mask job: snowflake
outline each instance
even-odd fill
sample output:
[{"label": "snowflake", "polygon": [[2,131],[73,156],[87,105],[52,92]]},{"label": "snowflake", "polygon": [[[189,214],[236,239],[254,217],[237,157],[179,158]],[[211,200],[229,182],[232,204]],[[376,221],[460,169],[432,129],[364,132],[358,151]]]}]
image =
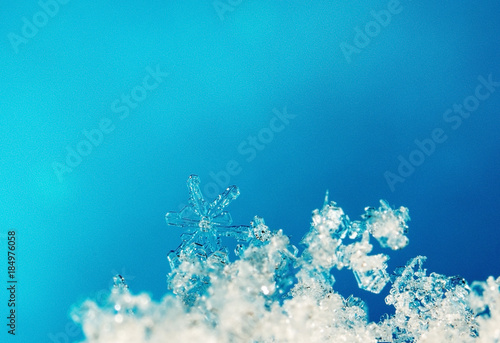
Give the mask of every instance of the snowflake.
[{"label": "snowflake", "polygon": [[224,256],[228,253],[221,247],[220,237],[232,237],[240,241],[248,241],[250,238],[250,227],[244,225],[236,226],[232,226],[232,219],[230,214],[224,210],[230,203],[238,197],[240,193],[238,187],[234,186],[230,186],[210,203],[205,200],[200,189],[200,178],[196,175],[191,175],[188,179],[187,184],[189,192],[189,204],[183,208],[180,212],[168,212],[165,217],[168,225],[179,227],[185,229],[185,233],[181,235],[182,241],[181,245],[175,250],[170,252],[169,259],[172,269],[177,268],[180,264],[182,259],[182,255],[192,256],[194,255],[204,260],[215,254]]}]

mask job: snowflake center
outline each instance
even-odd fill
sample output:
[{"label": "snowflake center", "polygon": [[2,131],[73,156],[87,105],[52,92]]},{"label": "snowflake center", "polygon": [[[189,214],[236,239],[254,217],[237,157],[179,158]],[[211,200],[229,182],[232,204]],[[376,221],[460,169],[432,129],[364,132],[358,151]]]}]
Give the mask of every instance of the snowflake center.
[{"label": "snowflake center", "polygon": [[203,231],[208,232],[210,229],[212,225],[209,217],[203,216],[205,217],[202,217],[198,225],[202,232]]}]

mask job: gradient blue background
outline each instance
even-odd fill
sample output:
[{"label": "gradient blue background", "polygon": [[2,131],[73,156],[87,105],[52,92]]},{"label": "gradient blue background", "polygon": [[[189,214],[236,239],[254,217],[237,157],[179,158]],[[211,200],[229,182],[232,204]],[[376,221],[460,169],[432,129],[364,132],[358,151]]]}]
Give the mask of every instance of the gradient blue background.
[{"label": "gradient blue background", "polygon": [[[343,42],[352,44],[356,26],[362,27],[372,19],[369,11],[386,9],[388,1],[358,1],[354,4],[325,1],[244,1],[220,19],[211,1],[103,1],[99,3],[71,0],[16,53],[7,38],[10,31],[20,35],[23,17],[30,18],[41,9],[36,1],[0,4],[0,226],[3,257],[7,230],[16,229],[18,237],[18,342],[51,342],[49,334],[62,338],[71,305],[108,288],[115,272],[124,274],[133,292],[147,291],[157,300],[166,292],[167,252],[179,245],[181,231],[166,227],[164,214],[187,201],[186,179],[191,172],[200,175],[203,185],[211,181],[209,173],[223,170],[228,160],[238,160],[243,170],[230,181],[240,187],[241,197],[230,207],[235,223],[249,223],[255,213],[263,217],[272,229],[284,229],[296,245],[309,228],[311,210],[322,205],[325,189],[353,220],[359,218],[365,206],[377,206],[380,198],[410,208],[410,246],[391,255],[390,270],[419,254],[428,256],[427,269],[439,273],[464,276],[469,281],[500,275],[499,185],[500,90],[493,94],[455,131],[443,119],[443,111],[473,94],[479,74],[500,81],[500,4],[496,1],[471,2],[401,1],[402,11],[348,64],[339,46]],[[449,138],[392,193],[383,175],[388,170],[396,173],[399,155],[407,157],[415,147],[414,140],[428,138],[435,127],[444,129]],[[65,161],[67,145],[73,147],[84,138],[81,130],[97,128],[102,118],[110,118],[117,128],[60,183],[51,164]],[[111,110],[111,104],[143,81],[147,67],[159,66],[171,75],[123,120]],[[298,116],[248,163],[237,148],[244,140],[268,126],[274,109],[284,109]],[[388,286],[379,297],[357,290],[351,272],[336,272],[337,288],[345,297],[354,292],[369,302],[371,319],[377,320],[388,309],[383,302]],[[0,318],[7,316],[6,258],[0,258]],[[0,340],[7,339],[5,319],[0,320]]]}]

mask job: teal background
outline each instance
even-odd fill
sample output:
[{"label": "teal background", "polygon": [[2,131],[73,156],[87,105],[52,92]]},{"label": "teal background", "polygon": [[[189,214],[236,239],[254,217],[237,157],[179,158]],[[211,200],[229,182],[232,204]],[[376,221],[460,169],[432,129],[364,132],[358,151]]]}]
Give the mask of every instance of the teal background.
[{"label": "teal background", "polygon": [[[417,255],[428,255],[427,270],[449,275],[460,275],[470,281],[500,275],[499,191],[500,90],[494,93],[456,129],[442,119],[445,111],[474,93],[480,75],[500,81],[499,1],[472,2],[400,1],[401,11],[348,62],[341,49],[341,43],[353,44],[357,27],[362,28],[373,19],[369,11],[386,9],[389,1],[358,1],[354,4],[330,1],[234,1],[220,17],[212,1],[71,1],[63,5],[32,38],[14,48],[8,34],[22,35],[23,17],[30,21],[42,9],[36,1],[0,4],[0,256],[5,256],[7,230],[15,229],[18,239],[17,342],[71,342],[82,338],[78,330],[68,327],[70,307],[88,297],[102,297],[117,272],[125,276],[133,292],[147,291],[157,300],[166,292],[166,276],[169,271],[166,254],[180,243],[180,230],[168,229],[163,218],[167,211],[177,210],[187,199],[186,179],[192,172],[201,176],[202,189],[232,160],[239,162],[239,172],[228,180],[240,187],[241,197],[229,207],[235,222],[243,225],[259,214],[272,229],[283,229],[296,245],[309,228],[311,211],[322,205],[325,190],[354,220],[362,214],[364,206],[378,206],[379,199],[410,208],[410,245],[402,251],[391,252],[390,271]],[[428,139],[435,128],[443,129],[448,138],[392,192],[384,176],[385,171],[397,173],[399,155],[407,158],[416,147],[414,140]],[[65,162],[68,146],[74,149],[85,137],[81,131],[96,129],[106,117],[115,129],[59,181],[52,164]],[[157,67],[170,74],[123,118],[111,108],[113,103],[142,83],[148,69]],[[238,148],[269,125],[275,110],[284,110],[296,116],[251,159]],[[389,310],[383,299],[389,288],[376,297],[357,289],[351,272],[335,272],[337,288],[345,297],[352,293],[367,300],[372,321]],[[7,317],[6,258],[0,258],[0,318]],[[13,342],[1,318],[0,340]]]}]

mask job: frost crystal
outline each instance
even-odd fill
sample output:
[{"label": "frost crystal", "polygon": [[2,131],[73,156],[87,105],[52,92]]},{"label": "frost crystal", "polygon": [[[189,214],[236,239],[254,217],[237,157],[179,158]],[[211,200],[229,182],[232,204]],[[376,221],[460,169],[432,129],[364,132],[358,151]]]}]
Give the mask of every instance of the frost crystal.
[{"label": "frost crystal", "polygon": [[404,248],[408,243],[408,238],[403,234],[406,234],[408,227],[406,223],[409,219],[408,209],[403,207],[393,211],[385,201],[381,200],[380,202],[382,206],[377,210],[373,208],[366,208],[364,218],[366,221],[366,226],[369,231],[379,242],[384,247],[388,247],[394,250]]},{"label": "frost crystal", "polygon": [[[322,209],[313,211],[313,221],[311,229],[301,242],[307,246],[302,256],[301,262],[304,270],[309,270],[315,280],[317,274],[323,275],[324,282],[333,283],[329,270],[334,267],[341,269],[345,267],[352,269],[360,288],[375,293],[379,293],[390,279],[386,271],[388,256],[383,254],[375,255],[368,255],[371,251],[373,246],[368,242],[370,233],[381,242],[382,247],[387,247],[385,241],[380,239],[389,237],[391,242],[395,241],[394,237],[398,237],[397,242],[408,239],[402,233],[409,218],[407,209],[403,208],[395,215],[385,202],[381,201],[382,207],[377,210],[368,207],[363,217],[364,221],[350,222],[348,217],[344,213],[342,209],[336,206],[335,202],[328,203],[328,192]],[[346,235],[351,240],[361,237],[360,240],[346,244]],[[404,216],[399,215],[404,212]]]},{"label": "frost crystal", "polygon": [[[181,245],[168,255],[171,269],[167,282],[175,295],[167,294],[161,302],[152,301],[147,294],[132,295],[122,275],[116,275],[108,301],[100,305],[89,299],[73,309],[72,318],[82,326],[87,342],[163,342],[167,341],[240,342],[405,342],[500,342],[500,278],[489,277],[485,282],[473,282],[470,287],[461,277],[448,277],[434,273],[427,274],[423,266],[425,256],[412,258],[405,267],[399,267],[389,276],[387,269],[388,256],[384,254],[371,255],[370,235],[374,237],[383,248],[400,249],[408,244],[407,232],[408,210],[403,207],[395,210],[382,200],[379,209],[367,208],[360,221],[351,221],[335,203],[328,201],[328,192],[322,208],[313,211],[311,227],[301,242],[305,247],[301,254],[282,231],[271,231],[262,218],[255,216],[250,226],[232,226],[231,216],[224,210],[239,194],[238,187],[230,187],[209,204],[203,197],[197,176],[193,175],[188,178],[189,204],[179,212],[169,212],[166,216],[167,225],[184,229]],[[346,298],[335,292],[332,271],[343,268],[351,269],[361,289],[379,294],[387,283],[392,283],[385,302],[396,309],[394,315],[386,315],[377,323],[368,323],[366,304],[353,296]],[[220,240],[222,236],[234,237],[239,243],[235,251],[237,259],[231,262]]]}]

